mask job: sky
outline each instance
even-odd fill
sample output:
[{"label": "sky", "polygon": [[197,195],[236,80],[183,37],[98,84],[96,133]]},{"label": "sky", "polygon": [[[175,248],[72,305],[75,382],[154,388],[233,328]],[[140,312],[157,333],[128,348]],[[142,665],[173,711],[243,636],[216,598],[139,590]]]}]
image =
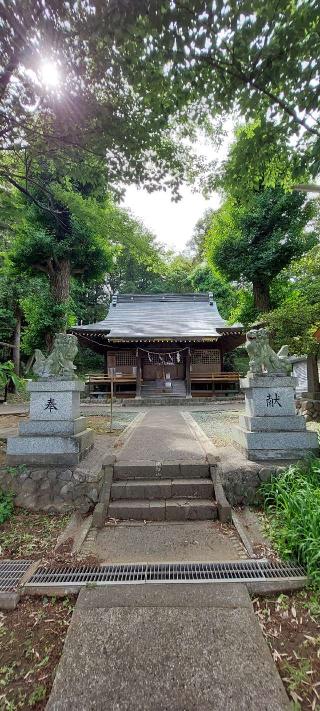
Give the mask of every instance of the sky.
[{"label": "sky", "polygon": [[182,198],[178,203],[172,202],[169,192],[159,192],[149,193],[132,185],[126,191],[124,206],[129,208],[134,215],[142,220],[145,225],[155,234],[158,240],[169,248],[179,252],[183,250],[192,236],[193,229],[197,221],[208,208],[217,208],[220,202],[219,197],[215,192],[208,201],[200,193],[193,193],[190,187],[184,186],[181,190]]},{"label": "sky", "polygon": [[[177,203],[172,201],[170,192],[158,192],[150,193],[133,185],[127,188],[123,204],[124,207],[129,208],[134,215],[142,220],[146,227],[152,231],[158,240],[169,248],[178,252],[183,251],[187,243],[191,238],[195,224],[207,209],[211,208],[215,209],[219,207],[220,197],[217,193],[213,193],[209,199],[205,199],[202,194],[193,192],[192,187],[186,186],[181,187],[182,199]],[[226,157],[233,134],[233,127],[230,120],[226,125],[226,137],[218,151],[215,145],[211,144],[200,135],[195,151],[209,160],[216,159],[222,160]]]}]

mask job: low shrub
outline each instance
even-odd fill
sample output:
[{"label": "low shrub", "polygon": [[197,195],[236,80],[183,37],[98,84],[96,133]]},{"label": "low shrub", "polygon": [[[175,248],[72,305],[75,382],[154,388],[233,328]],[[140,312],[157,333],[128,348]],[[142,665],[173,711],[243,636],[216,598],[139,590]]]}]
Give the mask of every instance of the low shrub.
[{"label": "low shrub", "polygon": [[10,517],[12,513],[14,508],[13,499],[13,494],[10,492],[5,492],[0,487],[0,525],[6,521]]},{"label": "low shrub", "polygon": [[320,459],[312,459],[305,463],[290,466],[286,471],[279,475],[274,475],[270,481],[263,484],[261,488],[267,519],[267,530],[269,536],[282,558],[287,559],[295,559],[305,566],[311,581],[320,587]]}]

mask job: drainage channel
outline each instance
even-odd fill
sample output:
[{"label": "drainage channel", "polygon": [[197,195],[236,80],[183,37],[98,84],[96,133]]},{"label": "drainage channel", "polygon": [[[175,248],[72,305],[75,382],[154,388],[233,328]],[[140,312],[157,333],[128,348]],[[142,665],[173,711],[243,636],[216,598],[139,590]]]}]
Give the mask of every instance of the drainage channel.
[{"label": "drainage channel", "polygon": [[0,562],[0,592],[13,591],[18,588],[20,582],[30,566],[33,561],[29,560],[5,560]]},{"label": "drainage channel", "polygon": [[303,568],[297,565],[289,565],[262,560],[247,560],[247,561],[224,563],[176,563],[108,565],[97,567],[85,567],[74,569],[64,567],[52,570],[39,567],[26,584],[25,588],[63,586],[82,587],[94,585],[162,583],[232,582],[267,581],[273,580],[305,578],[305,572]]}]

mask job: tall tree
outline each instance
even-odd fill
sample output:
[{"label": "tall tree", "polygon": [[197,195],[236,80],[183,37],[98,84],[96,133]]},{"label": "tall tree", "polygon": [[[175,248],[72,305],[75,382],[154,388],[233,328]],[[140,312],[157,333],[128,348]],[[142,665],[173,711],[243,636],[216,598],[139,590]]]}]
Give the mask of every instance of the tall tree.
[{"label": "tall tree", "polygon": [[207,241],[208,257],[213,268],[218,270],[226,278],[240,282],[250,282],[253,288],[254,304],[258,313],[270,310],[270,287],[273,279],[292,259],[305,253],[316,241],[314,233],[304,229],[313,215],[313,206],[298,192],[286,193],[280,188],[269,189],[254,193],[245,205],[240,205],[232,197],[228,198],[213,218]]},{"label": "tall tree", "polygon": [[70,293],[70,279],[72,274],[77,275],[86,280],[103,277],[110,267],[112,255],[108,235],[103,232],[107,221],[106,217],[107,209],[97,205],[94,199],[85,199],[73,190],[65,190],[57,186],[52,186],[55,197],[56,218],[33,207],[27,208],[27,216],[21,225],[11,251],[11,260],[17,271],[23,273],[44,273],[48,279],[52,298],[58,305],[68,301]]},{"label": "tall tree", "polygon": [[187,248],[189,248],[193,257],[197,260],[203,260],[205,253],[205,243],[206,235],[210,227],[211,221],[213,214],[214,210],[209,207],[199,219],[196,224],[194,228],[192,237],[187,244]]}]

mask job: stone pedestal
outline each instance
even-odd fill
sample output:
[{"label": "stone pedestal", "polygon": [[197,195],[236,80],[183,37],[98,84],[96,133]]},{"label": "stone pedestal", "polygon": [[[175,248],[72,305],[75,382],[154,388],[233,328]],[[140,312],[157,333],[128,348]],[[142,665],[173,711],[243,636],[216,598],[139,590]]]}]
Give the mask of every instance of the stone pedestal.
[{"label": "stone pedestal", "polygon": [[294,396],[297,379],[289,376],[277,375],[256,375],[251,373],[240,383],[245,395],[245,415],[240,417],[239,427],[235,428],[235,439],[240,445],[249,460],[256,461],[298,460],[312,454],[318,455],[318,441],[317,434],[313,432],[307,432],[304,418],[299,417],[296,412]]},{"label": "stone pedestal", "polygon": [[15,466],[21,464],[37,466],[68,466],[77,465],[93,446],[93,431],[87,428],[86,418],[80,416],[80,392],[84,391],[85,384],[79,380],[47,379],[28,383],[30,393],[30,417],[28,421],[21,421],[19,428],[19,435],[15,437],[9,437],[7,443],[7,464]]}]

